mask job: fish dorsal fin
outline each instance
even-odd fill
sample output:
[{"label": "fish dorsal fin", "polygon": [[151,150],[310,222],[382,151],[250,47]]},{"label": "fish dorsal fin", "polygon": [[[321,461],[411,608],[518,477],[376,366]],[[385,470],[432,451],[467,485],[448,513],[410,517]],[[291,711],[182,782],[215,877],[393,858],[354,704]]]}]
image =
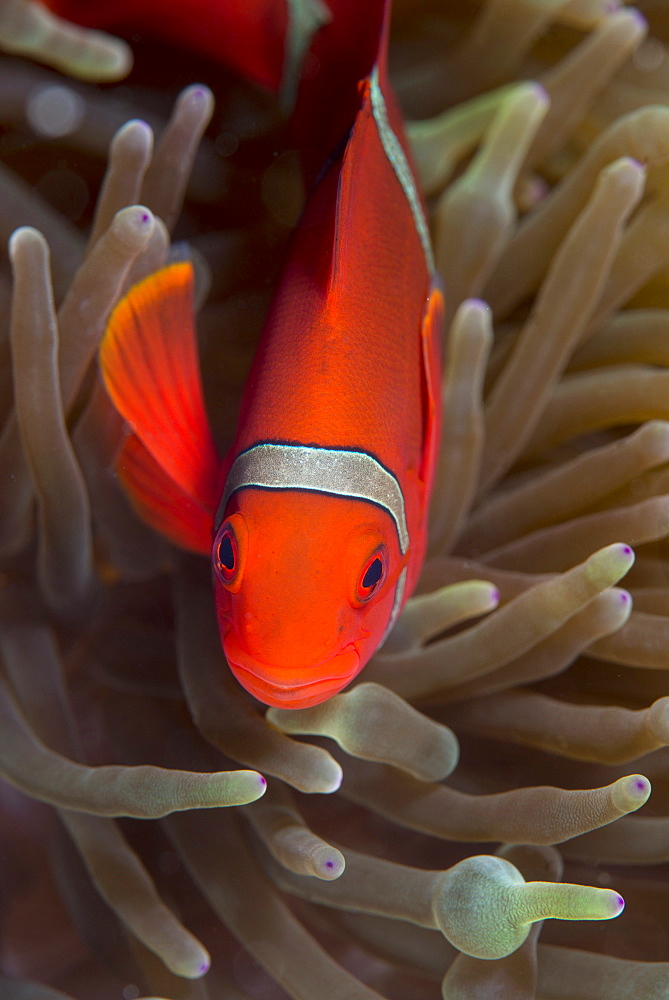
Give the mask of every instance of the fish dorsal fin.
[{"label": "fish dorsal fin", "polygon": [[[190,262],[184,261],[168,265],[132,287],[112,312],[100,350],[100,364],[105,385],[116,408],[130,426],[131,436],[119,458],[119,470],[144,517],[176,543],[194,548],[187,538],[202,538],[202,519],[208,517],[211,526],[216,503],[216,491],[219,462],[204,406],[195,333],[193,302],[193,274]],[[122,466],[124,460],[132,473],[124,476]],[[169,497],[174,501],[170,510]]]},{"label": "fish dorsal fin", "polygon": [[[405,218],[405,228],[414,230],[417,240],[417,257],[410,262],[414,268],[430,277],[435,273],[435,268],[429,230],[422,198],[417,182],[404,132],[402,115],[387,77],[387,56],[390,10],[390,3],[383,6],[383,17],[380,24],[377,56],[369,74],[358,83],[358,109],[349,134],[341,163],[336,201],[334,246],[328,292],[333,297],[340,283],[345,284],[349,281],[351,266],[355,270],[362,266],[362,257],[369,259],[374,251],[374,239],[383,240],[384,227],[379,219],[371,219],[375,232],[359,220],[356,200],[383,204],[382,189],[386,198],[383,210],[393,216]],[[388,179],[392,177],[399,190],[388,197]]]}]

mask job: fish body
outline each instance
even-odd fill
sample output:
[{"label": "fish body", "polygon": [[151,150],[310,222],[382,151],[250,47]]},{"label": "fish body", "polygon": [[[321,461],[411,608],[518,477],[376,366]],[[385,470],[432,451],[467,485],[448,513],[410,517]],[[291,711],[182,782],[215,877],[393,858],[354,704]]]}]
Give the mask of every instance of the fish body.
[{"label": "fish body", "polygon": [[134,429],[120,458],[121,475],[145,517],[175,542],[197,551],[211,550],[216,607],[222,643],[231,669],[242,685],[265,704],[298,708],[317,704],[347,686],[382,643],[418,578],[425,550],[428,503],[437,450],[442,297],[435,279],[427,227],[400,121],[386,75],[387,17],[379,22],[378,54],[358,88],[357,106],[343,151],[332,159],[306,203],[245,389],[236,438],[223,463],[217,463],[200,392],[189,299],[189,265],[176,263],[137,286],[114,312],[101,352],[102,369],[113,400]]}]

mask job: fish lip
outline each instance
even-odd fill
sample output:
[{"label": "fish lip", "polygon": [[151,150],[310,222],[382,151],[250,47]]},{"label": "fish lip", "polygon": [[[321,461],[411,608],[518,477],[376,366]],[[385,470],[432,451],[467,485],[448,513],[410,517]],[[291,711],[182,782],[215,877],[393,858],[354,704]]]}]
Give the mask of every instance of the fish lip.
[{"label": "fish lip", "polygon": [[[353,643],[347,645],[332,657],[308,667],[296,668],[286,676],[286,668],[262,664],[245,653],[236,636],[230,643],[228,633],[222,641],[230,669],[241,685],[263,703],[277,707],[307,707],[320,703],[340,691],[356,676],[360,669],[360,656]],[[317,671],[330,664],[334,665],[339,660],[340,668],[326,674],[320,673],[311,680],[302,681],[305,671]],[[299,681],[295,675],[298,669],[301,676]]]},{"label": "fish lip", "polygon": [[358,671],[357,666],[348,676],[320,679],[301,685],[281,685],[269,683],[250,671],[245,669],[232,661],[228,661],[231,671],[243,688],[262,703],[274,707],[288,709],[299,709],[311,707],[319,704],[340,692],[356,675]]},{"label": "fish lip", "polygon": [[[291,689],[308,686],[319,681],[343,679],[349,677],[352,671],[358,669],[360,658],[355,643],[349,643],[328,657],[306,665],[302,664],[292,667],[263,663],[249,653],[240,640],[233,627],[229,629],[223,637],[223,647],[228,661],[273,687]],[[321,671],[329,665],[333,666],[338,661],[340,665],[339,669],[334,669],[332,673],[322,675]],[[312,673],[316,675],[314,681],[303,679]]]}]

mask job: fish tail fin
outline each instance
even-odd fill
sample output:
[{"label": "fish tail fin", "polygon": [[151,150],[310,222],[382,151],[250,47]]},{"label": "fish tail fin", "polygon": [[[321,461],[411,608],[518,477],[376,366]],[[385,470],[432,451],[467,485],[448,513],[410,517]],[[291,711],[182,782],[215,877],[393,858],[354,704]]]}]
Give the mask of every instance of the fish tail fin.
[{"label": "fish tail fin", "polygon": [[194,322],[192,267],[188,261],[179,261],[157,271],[132,287],[112,312],[100,349],[100,365],[104,383],[115,406],[132,431],[122,450],[117,463],[118,473],[143,517],[178,546],[207,552],[216,501],[216,485],[219,462],[204,406]]}]

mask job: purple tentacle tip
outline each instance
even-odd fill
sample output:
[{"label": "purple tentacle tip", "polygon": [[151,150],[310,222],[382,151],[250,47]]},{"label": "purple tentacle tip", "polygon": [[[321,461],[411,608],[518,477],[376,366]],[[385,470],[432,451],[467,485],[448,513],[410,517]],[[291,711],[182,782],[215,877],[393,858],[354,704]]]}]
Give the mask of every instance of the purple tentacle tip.
[{"label": "purple tentacle tip", "polygon": [[625,555],[632,555],[633,551],[631,547],[627,545],[622,545],[622,550]]},{"label": "purple tentacle tip", "polygon": [[330,860],[329,860],[325,862],[325,867],[330,870],[334,869],[334,862]]},{"label": "purple tentacle tip", "polygon": [[500,592],[498,588],[495,587],[491,589],[490,596],[491,600],[494,604],[498,604],[500,599]]},{"label": "purple tentacle tip", "polygon": [[645,791],[647,786],[647,784],[644,780],[640,779],[636,781],[636,784],[637,788],[641,791]]},{"label": "purple tentacle tip", "polygon": [[490,310],[489,303],[481,298],[476,297],[472,297],[467,300],[468,304],[477,308],[482,309],[489,313]]},{"label": "purple tentacle tip", "polygon": [[626,604],[630,601],[630,596],[626,591],[622,591],[619,596],[622,604]]},{"label": "purple tentacle tip", "polygon": [[151,215],[147,212],[143,212],[141,218],[142,223],[146,224],[150,221]]},{"label": "purple tentacle tip", "polygon": [[264,788],[267,786],[267,782],[264,776],[260,775],[259,776],[259,783],[262,788]]},{"label": "purple tentacle tip", "polygon": [[203,975],[209,970],[210,964],[207,960],[201,964],[199,971],[200,975]]},{"label": "purple tentacle tip", "polygon": [[619,909],[619,912],[623,912],[622,911],[625,907],[625,901],[622,896],[621,897],[618,893],[617,897],[617,901]]}]

